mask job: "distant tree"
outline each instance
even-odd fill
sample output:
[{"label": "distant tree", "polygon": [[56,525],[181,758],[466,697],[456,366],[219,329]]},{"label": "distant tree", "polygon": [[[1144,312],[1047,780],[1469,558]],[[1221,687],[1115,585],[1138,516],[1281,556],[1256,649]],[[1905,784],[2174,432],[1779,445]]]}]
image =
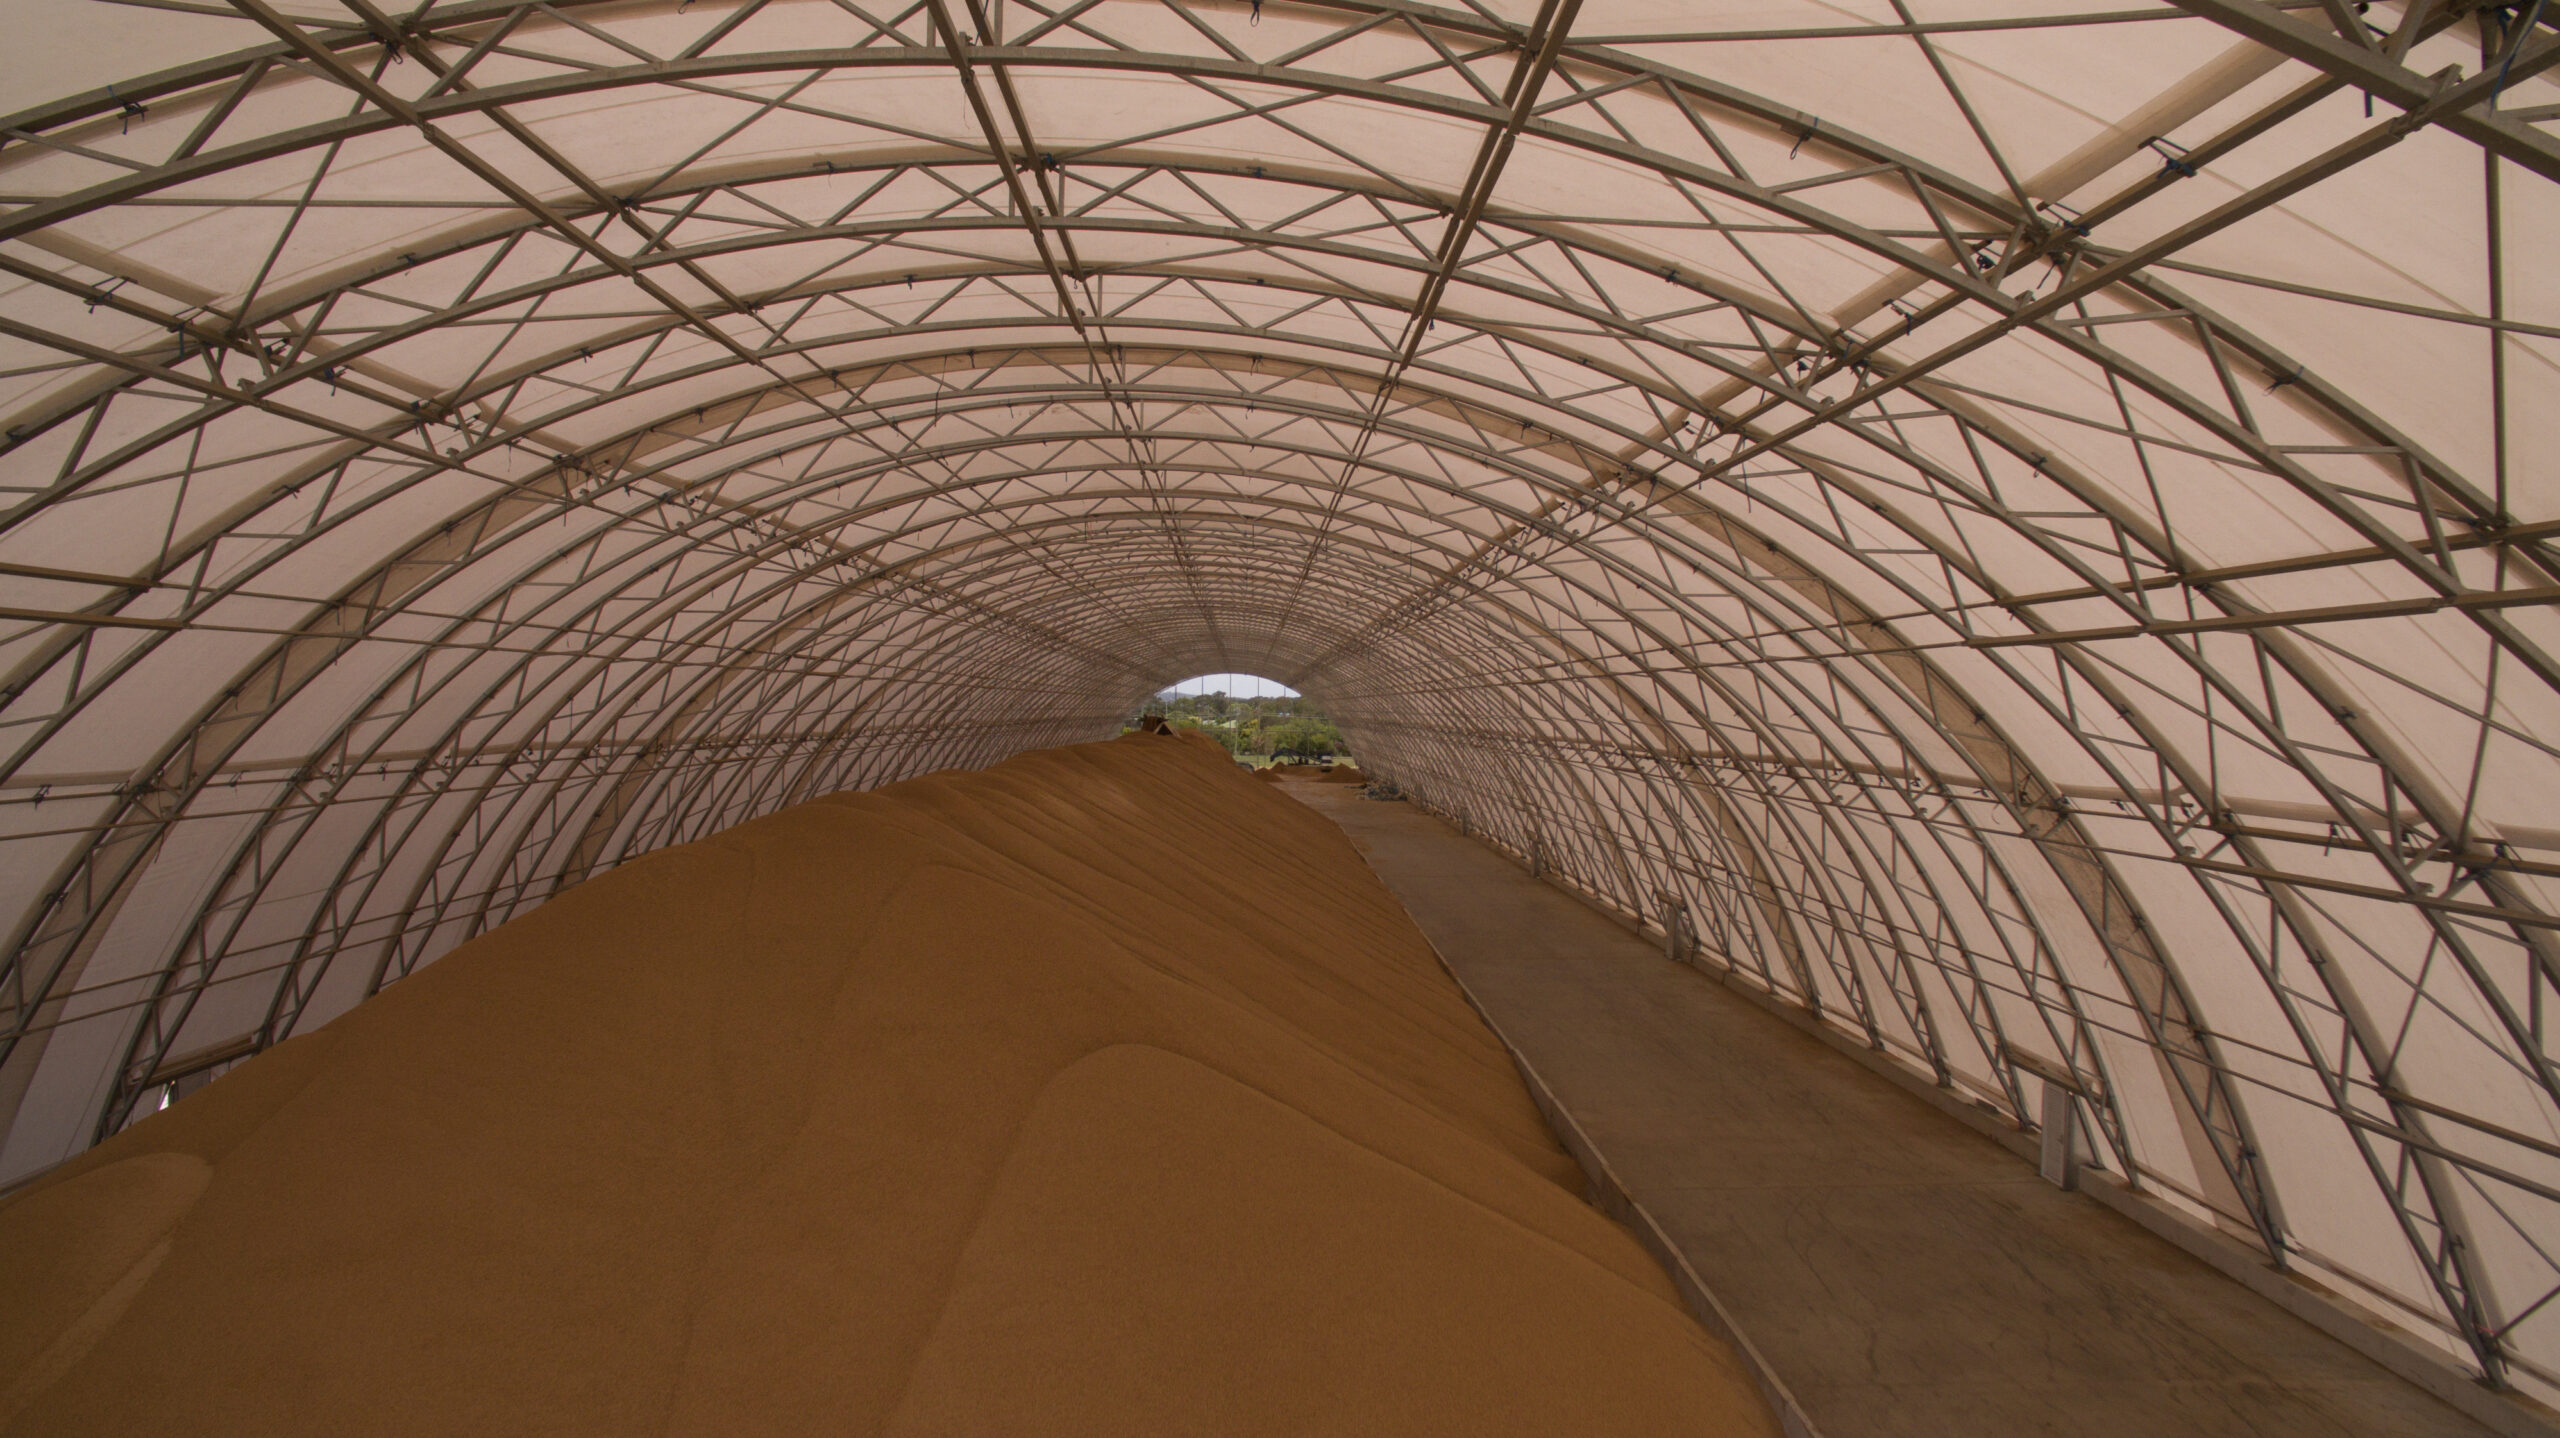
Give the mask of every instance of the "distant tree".
[{"label": "distant tree", "polygon": [[1238,756],[1288,756],[1302,759],[1343,754],[1345,745],[1339,728],[1304,698],[1287,696],[1235,697],[1222,692],[1193,696],[1164,690],[1150,699],[1125,722],[1133,728],[1145,714],[1160,714],[1175,730],[1204,732]]},{"label": "distant tree", "polygon": [[1238,738],[1231,726],[1215,723],[1205,723],[1195,716],[1185,715],[1170,719],[1171,726],[1178,732],[1203,734],[1218,742],[1232,754],[1238,752]]},{"label": "distant tree", "polygon": [[1338,752],[1342,747],[1340,732],[1330,721],[1311,713],[1300,713],[1264,727],[1261,736],[1271,754],[1305,758],[1313,758]]}]

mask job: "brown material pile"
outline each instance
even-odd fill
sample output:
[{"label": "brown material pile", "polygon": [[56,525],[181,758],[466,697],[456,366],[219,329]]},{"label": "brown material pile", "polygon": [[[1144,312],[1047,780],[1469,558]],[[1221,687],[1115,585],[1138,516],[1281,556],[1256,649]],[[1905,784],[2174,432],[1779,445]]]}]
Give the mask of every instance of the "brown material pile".
[{"label": "brown material pile", "polygon": [[1636,1243],[1589,1207],[1498,1047],[1339,831],[1196,740],[1133,736],[816,802],[626,865],[465,947],[321,1030],[262,1056],[0,1206],[0,1427],[10,1434],[1043,1434],[1558,1433],[1775,1435],[1776,1427],[1730,1352],[1695,1326]]},{"label": "brown material pile", "polygon": [[1368,782],[1368,777],[1356,767],[1347,765],[1335,765],[1322,772],[1318,777],[1322,782],[1335,783],[1364,784]]}]

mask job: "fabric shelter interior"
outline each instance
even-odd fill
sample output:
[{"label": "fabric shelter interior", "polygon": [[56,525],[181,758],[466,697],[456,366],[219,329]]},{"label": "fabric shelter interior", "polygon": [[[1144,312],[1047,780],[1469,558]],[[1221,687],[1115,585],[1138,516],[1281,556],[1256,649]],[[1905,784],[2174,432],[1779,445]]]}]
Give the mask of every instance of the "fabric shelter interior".
[{"label": "fabric shelter interior", "polygon": [[423,0],[89,0],[17,7],[0,82],[0,890],[0,1182],[32,1173],[602,868],[817,795],[1111,732],[1156,687],[1204,670],[1269,674],[1325,706],[1371,772],[1690,949],[2023,1124],[2052,1070],[2080,1090],[2096,1160],[2507,1385],[2560,1399],[2560,1084],[2547,1013],[2560,968],[2560,17],[2529,3],[1970,0]]}]

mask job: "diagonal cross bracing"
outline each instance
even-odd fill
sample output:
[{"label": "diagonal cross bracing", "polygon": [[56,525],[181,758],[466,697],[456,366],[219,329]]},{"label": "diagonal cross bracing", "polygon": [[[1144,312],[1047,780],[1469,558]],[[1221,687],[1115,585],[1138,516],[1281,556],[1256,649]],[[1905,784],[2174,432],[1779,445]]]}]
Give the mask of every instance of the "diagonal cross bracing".
[{"label": "diagonal cross bracing", "polygon": [[[1560,3],[1532,17],[1391,1],[924,6],[479,0],[396,15],[358,0],[338,19],[244,8],[242,49],[27,108],[0,129],[0,648],[0,824],[20,934],[0,974],[17,1043],[0,1067],[0,1171],[109,1127],[159,1083],[240,1061],[588,872],[809,795],[1103,729],[1156,680],[1261,653],[1341,714],[1370,762],[1607,901],[1690,932],[1736,974],[2023,1123],[2038,1096],[2013,1046],[2074,1072],[2114,1164],[2284,1261],[2426,1325],[2493,1380],[2553,1391],[2554,996],[2549,593],[2560,581],[2539,411],[2553,372],[2543,266],[2548,30],[2430,5],[2122,12],[1634,33]],[[1983,37],[2015,33],[2145,70],[2152,94],[2101,113],[2044,112],[1982,81]],[[1888,42],[1909,67],[1869,87],[1807,87],[1742,52],[1825,65]],[[2397,1233],[2407,1261],[2379,1270],[2343,1234]],[[2441,224],[2422,246],[2372,219],[2406,211]],[[2095,95],[2057,59],[2042,92]]]}]

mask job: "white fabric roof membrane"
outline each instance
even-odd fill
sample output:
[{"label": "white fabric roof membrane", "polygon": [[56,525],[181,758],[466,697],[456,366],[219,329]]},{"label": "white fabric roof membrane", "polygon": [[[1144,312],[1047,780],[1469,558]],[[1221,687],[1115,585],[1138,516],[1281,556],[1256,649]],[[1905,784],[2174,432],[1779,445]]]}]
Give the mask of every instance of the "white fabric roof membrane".
[{"label": "white fabric roof membrane", "polygon": [[2545,1018],[2560,970],[2560,263],[2560,42],[2541,6],[2017,0],[1048,0],[466,0],[385,11],[369,0],[97,0],[18,9],[0,132],[0,765],[2,1180],[35,1170],[606,865],[814,795],[1105,732],[1156,686],[1203,670],[1269,673],[1322,701],[1369,762],[1441,808],[1978,1102],[2030,1121],[2037,1059],[2078,1075],[2104,1163],[2512,1385],[2560,1397],[2560,1086]]}]

